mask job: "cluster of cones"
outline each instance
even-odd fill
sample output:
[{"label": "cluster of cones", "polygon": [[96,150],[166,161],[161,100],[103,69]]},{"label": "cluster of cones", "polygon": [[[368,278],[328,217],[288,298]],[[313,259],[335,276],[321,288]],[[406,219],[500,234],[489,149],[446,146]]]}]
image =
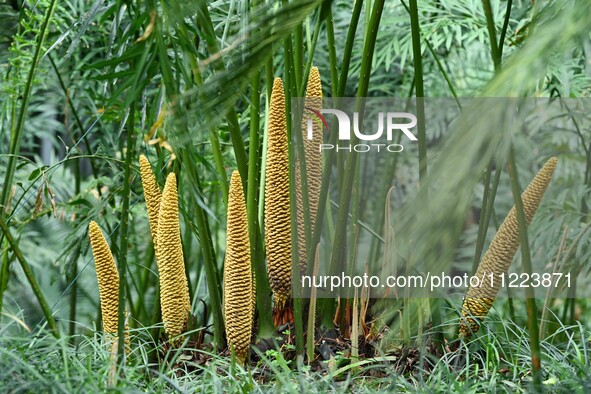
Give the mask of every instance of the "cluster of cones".
[{"label": "cluster of cones", "polygon": [[[290,197],[288,144],[284,86],[280,78],[275,78],[270,104],[265,180],[265,234],[266,252],[269,280],[274,298],[274,319],[277,326],[293,321],[293,315],[289,302],[292,284],[291,261]],[[181,242],[178,209],[178,195],[175,173],[168,174],[163,191],[160,190],[148,159],[143,154],[140,158],[140,169],[151,233],[153,240],[160,281],[160,300],[164,330],[170,343],[176,346],[182,339],[182,333],[186,330],[191,308],[189,293]],[[226,247],[226,254],[224,266],[224,296],[223,307],[228,345],[242,364],[249,352],[256,300],[256,282],[252,271],[246,206],[239,171],[234,171],[231,177],[228,201]],[[93,220],[89,225],[89,234],[94,256],[99,288],[104,332],[117,336],[119,277],[116,264],[108,245],[98,225]],[[308,183],[308,205],[310,221],[314,225],[320,192],[321,156],[316,147],[322,139],[321,131],[315,129],[314,140],[304,140],[305,160]],[[302,178],[299,161],[296,172],[297,194],[299,263],[301,271],[306,269],[306,251],[304,221],[304,200],[301,189]],[[310,72],[305,105],[320,111],[322,98],[322,88],[318,69],[314,66]],[[307,119],[305,114],[302,124],[304,137]]]}]

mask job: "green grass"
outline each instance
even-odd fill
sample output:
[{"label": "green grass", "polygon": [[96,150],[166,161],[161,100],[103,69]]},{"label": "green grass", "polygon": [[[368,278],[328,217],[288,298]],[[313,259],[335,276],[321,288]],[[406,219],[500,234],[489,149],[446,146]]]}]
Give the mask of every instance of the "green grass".
[{"label": "green grass", "polygon": [[[149,327],[132,331],[132,350],[126,363],[117,375],[112,373],[116,365],[100,334],[74,336],[75,346],[71,346],[68,336],[57,339],[42,329],[16,335],[4,335],[9,326],[19,324],[15,321],[0,327],[0,391],[5,392],[212,392],[283,392],[290,393],[313,392],[431,392],[440,393],[455,392],[476,393],[487,392],[514,393],[531,391],[532,387],[528,331],[508,320],[495,317],[489,323],[495,330],[487,330],[475,339],[453,352],[447,352],[440,359],[412,348],[406,358],[402,354],[366,359],[350,364],[350,360],[343,359],[338,367],[331,367],[326,363],[298,368],[276,351],[268,351],[260,360],[244,369],[232,363],[231,358],[193,349],[186,345],[176,351],[159,349],[163,362],[151,363],[144,341],[149,335]],[[579,324],[561,327],[555,333],[541,342],[541,352],[544,360],[543,385],[548,392],[563,392],[582,393],[591,389],[591,347],[589,330]],[[566,336],[566,341],[558,339]]]}]

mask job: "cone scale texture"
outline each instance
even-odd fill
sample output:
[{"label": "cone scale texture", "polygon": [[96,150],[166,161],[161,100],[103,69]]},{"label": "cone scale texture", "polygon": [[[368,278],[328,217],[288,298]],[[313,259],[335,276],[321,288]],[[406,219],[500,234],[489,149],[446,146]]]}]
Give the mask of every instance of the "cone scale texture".
[{"label": "cone scale texture", "polygon": [[103,325],[103,331],[106,333],[117,335],[118,321],[118,310],[119,274],[113,256],[106,240],[96,222],[91,221],[89,225],[89,235],[96,268]]},{"label": "cone scale texture", "polygon": [[224,268],[224,308],[226,335],[229,347],[234,351],[240,363],[243,363],[248,354],[253,324],[254,300],[253,275],[251,265],[250,246],[246,206],[239,171],[234,171],[231,177],[228,202],[226,246],[226,252]]},{"label": "cone scale texture", "polygon": [[[460,336],[467,337],[478,331],[480,325],[478,321],[486,316],[491,308],[501,285],[500,276],[507,272],[520,243],[518,222],[516,208],[513,206],[495,235],[488,249],[482,259],[475,274],[477,278],[490,277],[491,272],[495,275],[492,287],[489,279],[484,281],[482,287],[469,287],[462,308],[462,318],[459,328]],[[554,157],[548,160],[521,195],[527,224],[530,223],[537,209],[550,182],[558,159]]]},{"label": "cone scale texture", "polygon": [[266,157],[265,198],[265,215],[264,219],[267,262],[270,285],[273,292],[275,303],[275,308],[279,310],[283,309],[291,293],[291,242],[289,172],[288,143],[286,121],[284,88],[280,78],[275,78],[270,103],[270,110],[268,132],[268,145]]},{"label": "cone scale texture", "polygon": [[[322,176],[322,154],[319,148],[323,141],[323,134],[321,125],[316,117],[311,110],[320,112],[322,108],[322,86],[319,71],[317,67],[312,67],[308,80],[304,105],[304,111],[302,121],[302,137],[304,144],[305,163],[307,184],[308,206],[309,221],[312,233],[314,228],[320,195]],[[296,161],[296,193],[298,236],[298,253],[300,272],[304,274],[307,268],[307,253],[305,218],[305,208],[302,185],[301,163]],[[311,120],[313,129],[312,139],[308,139],[308,124]]]},{"label": "cone scale texture", "polygon": [[175,173],[168,175],[161,199],[158,220],[157,242],[156,255],[158,265],[160,284],[160,296],[162,316],[165,331],[169,339],[174,344],[178,342],[178,336],[185,330],[190,308],[190,303],[187,278],[185,271],[180,232],[178,205],[178,196]]},{"label": "cone scale texture", "polygon": [[155,248],[157,243],[157,229],[159,206],[160,206],[161,192],[150,164],[147,158],[143,155],[141,155],[139,160],[140,164],[140,169],[142,184],[144,191],[144,195],[148,214],[150,230]]}]

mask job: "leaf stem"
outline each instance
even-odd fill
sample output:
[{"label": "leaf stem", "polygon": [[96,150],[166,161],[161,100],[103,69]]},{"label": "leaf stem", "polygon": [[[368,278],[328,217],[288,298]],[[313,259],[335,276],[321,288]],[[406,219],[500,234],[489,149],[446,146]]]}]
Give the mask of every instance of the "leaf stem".
[{"label": "leaf stem", "polygon": [[507,3],[505,17],[498,46],[499,58],[502,59],[504,44],[509,23],[511,14],[513,0],[507,0]]},{"label": "leaf stem", "polygon": [[127,261],[128,235],[130,196],[132,158],[134,155],[134,135],[136,106],[134,101],[131,106],[129,116],[127,122],[127,132],[126,147],[127,151],[125,163],[122,202],[121,225],[120,224],[119,240],[120,244],[118,258],[118,267],[120,284],[118,297],[119,301],[118,308],[118,343],[117,352],[118,360],[120,364],[124,362],[125,340],[125,314],[126,294],[125,287],[127,283]]},{"label": "leaf stem", "polygon": [[[422,58],[419,18],[418,13],[417,0],[410,0],[409,4],[411,23],[411,31],[413,51],[413,58],[415,75],[414,79],[415,83],[415,92],[417,99],[417,114],[418,122],[417,127],[418,133],[419,155],[419,181],[421,186],[425,187],[424,183],[427,175],[427,162],[426,139],[425,114],[424,103],[423,99],[424,95],[424,82]],[[428,195],[425,189],[425,196]]]},{"label": "leaf stem", "polygon": [[208,290],[210,299],[210,307],[213,318],[214,340],[215,345],[218,350],[222,350],[225,344],[224,335],[225,330],[222,312],[221,283],[221,279],[216,265],[214,249],[210,229],[205,212],[198,199],[202,194],[200,183],[196,171],[196,167],[191,161],[189,152],[185,149],[181,149],[180,154],[181,160],[188,164],[183,167],[187,172],[189,179],[189,183],[193,188],[193,192],[189,193],[192,203],[193,211],[197,225],[197,230],[200,241],[201,248],[203,252],[204,265],[207,281]]},{"label": "leaf stem", "polygon": [[271,300],[269,296],[271,292],[265,265],[263,245],[258,217],[258,189],[260,172],[257,171],[260,159],[260,140],[259,136],[260,124],[260,73],[255,73],[251,81],[250,126],[249,159],[248,179],[246,192],[247,212],[251,251],[251,260],[253,263],[256,281],[256,299],[258,311],[258,336],[262,338],[267,338],[273,334],[274,330]]},{"label": "leaf stem", "polygon": [[494,65],[496,71],[500,68],[501,64],[501,56],[499,51],[499,47],[497,42],[496,33],[495,23],[491,5],[490,0],[482,0],[483,4],[484,12],[486,17],[487,27],[489,35],[489,39],[491,52],[491,55]]},{"label": "leaf stem", "polygon": [[[531,257],[527,231],[527,225],[519,183],[514,150],[512,145],[509,154],[509,160],[508,167],[511,180],[512,192],[514,199],[518,222],[522,261],[523,270],[531,277],[532,269]],[[541,355],[539,337],[538,316],[534,288],[530,286],[526,286],[525,290],[527,315],[528,315],[527,324],[530,337],[530,346],[532,365],[532,373],[534,388],[538,392],[542,388],[541,367]]]},{"label": "leaf stem", "polygon": [[[340,76],[338,80],[337,94],[335,99],[344,95],[348,78],[350,65],[357,28],[363,4],[363,0],[356,0],[348,29],[342,62]],[[329,150],[324,163],[321,186],[320,197],[317,210],[317,218],[312,236],[312,245],[317,245],[320,239],[321,229],[325,212],[330,206],[327,209],[327,200],[330,181],[335,155],[334,150]],[[332,317],[334,313],[335,304],[333,299],[327,298],[323,298],[318,301],[319,314],[322,318],[321,326],[324,328],[332,327]],[[335,144],[338,133],[331,131],[329,135],[329,144]],[[313,249],[309,249],[307,256],[307,261],[310,262],[313,258]],[[331,64],[331,72],[337,69],[337,64]],[[337,81],[333,81],[333,86],[336,82]]]}]

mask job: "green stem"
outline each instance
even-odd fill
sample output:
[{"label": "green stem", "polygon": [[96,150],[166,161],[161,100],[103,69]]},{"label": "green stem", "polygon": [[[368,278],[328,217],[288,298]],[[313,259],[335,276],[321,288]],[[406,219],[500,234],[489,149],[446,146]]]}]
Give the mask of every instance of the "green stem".
[{"label": "green stem", "polygon": [[511,14],[513,0],[507,0],[507,3],[505,17],[498,46],[499,58],[502,59],[504,44],[509,23]]},{"label": "green stem", "polygon": [[[218,131],[210,125],[209,137],[212,148],[214,164],[218,173],[218,181],[220,185],[222,193],[222,200],[226,208],[228,204],[228,198],[229,188],[226,171],[224,164],[223,155],[220,144]],[[203,82],[202,76],[198,69],[194,73],[194,78],[197,85],[201,85]],[[199,96],[203,101],[204,99],[203,95]]]},{"label": "green stem", "polygon": [[[300,194],[302,198],[302,208],[304,215],[304,221],[303,225],[305,233],[305,244],[307,248],[316,248],[312,244],[312,228],[311,224],[308,188],[308,181],[306,157],[303,139],[303,133],[299,132],[302,128],[301,121],[297,121],[295,125],[291,124],[291,129],[298,130],[290,141],[295,147],[294,157],[300,158],[295,161],[295,166],[299,166],[300,174]],[[308,60],[304,74],[305,79],[302,79],[297,95],[300,97],[305,97],[305,90],[319,34],[322,19],[318,18],[314,34],[310,51],[308,55]],[[303,113],[303,109],[298,102],[298,109],[291,108],[291,112],[297,111],[298,114]],[[296,246],[295,251],[299,259],[299,248],[303,246],[296,242]],[[299,281],[301,272],[298,271],[294,280]],[[308,267],[311,262],[306,258]],[[305,255],[308,256],[308,250]]]},{"label": "green stem", "polygon": [[[348,275],[352,276],[356,275],[354,271],[357,253],[357,249],[359,244],[358,235],[360,211],[360,186],[361,166],[357,164],[352,187],[352,197],[351,216],[351,221],[354,227],[349,236],[350,242],[350,252],[349,257],[347,260],[348,266],[345,268]],[[354,295],[350,288],[346,299],[351,299]]]},{"label": "green stem", "polygon": [[[358,153],[351,152],[347,160],[345,173],[354,175],[345,177],[339,198],[339,211],[337,217],[335,237],[335,242],[332,249],[329,272],[332,274],[339,264],[344,261],[345,243],[347,231],[348,214],[358,158]],[[360,73],[360,79],[357,94],[357,100],[355,106],[355,110],[362,113],[362,98],[366,97],[369,87],[369,81],[374,53],[378,28],[384,6],[385,0],[376,0],[373,5],[370,19],[365,32],[364,45],[363,52],[365,55],[361,64]],[[324,313],[322,323],[325,328],[331,326],[332,322],[332,316]],[[350,141],[351,145],[355,145],[358,140],[356,136]],[[311,261],[309,257],[307,261]]]},{"label": "green stem", "polygon": [[457,94],[456,90],[442,63],[441,63],[440,59],[429,40],[425,39],[425,42],[430,52],[435,60],[437,65],[449,88],[457,104],[459,109],[462,110],[462,106]]},{"label": "green stem", "polygon": [[[384,198],[379,206],[385,206],[391,202],[386,198],[390,189],[396,173],[399,155],[390,155],[391,162],[386,165],[386,170],[385,174],[388,174],[386,180],[383,185],[383,189],[379,194],[379,196],[384,196]],[[377,236],[374,236],[370,248],[369,261],[378,261],[377,257],[380,250],[380,242],[386,247],[385,242],[381,241]],[[373,218],[374,219],[372,228],[379,228],[380,226],[384,226],[384,232],[386,229],[384,219],[381,215],[374,215]],[[407,98],[405,109],[405,112],[408,112],[408,108],[410,104],[410,98],[412,97],[414,90],[414,82],[410,84],[409,90],[406,96]],[[395,142],[395,143],[399,144],[403,136],[399,133]],[[387,239],[385,232],[384,237],[384,241]]]},{"label": "green stem", "polygon": [[69,308],[69,332],[70,340],[73,345],[74,342],[74,338],[76,331],[76,324],[77,286],[76,279],[78,275],[78,258],[81,250],[80,243],[77,243],[76,248],[69,263],[70,267],[68,274],[68,282],[72,284],[70,285]]},{"label": "green stem", "polygon": [[362,8],[363,4],[363,0],[356,0],[349,25],[345,46],[345,49],[343,55],[341,71],[339,79],[339,87],[337,92],[337,96],[343,96],[345,92],[349,73],[349,69],[352,55],[356,32]]},{"label": "green stem", "polygon": [[59,338],[59,332],[55,321],[50,309],[40,288],[33,274],[31,267],[25,259],[17,243],[10,232],[3,218],[0,215],[0,227],[16,257],[19,262],[24,273],[39,303],[43,313],[53,334],[57,338]]},{"label": "green stem", "polygon": [[[137,285],[137,281],[133,275],[129,275],[131,271],[128,264],[128,274],[127,279],[125,283],[125,290],[127,297],[127,304],[129,309],[126,310],[127,314],[134,317],[139,316],[138,310],[135,307],[135,305],[131,296],[132,294],[132,288],[134,288],[137,294],[139,294]],[[128,323],[128,328],[134,328],[129,323],[131,323],[129,320]]]},{"label": "green stem", "polygon": [[[190,228],[190,215],[183,211],[183,215],[185,223],[185,232],[182,241],[183,256],[190,256],[191,250],[193,250],[192,241],[193,237]],[[195,289],[194,285],[191,280],[191,275],[187,273],[191,272],[190,261],[189,259],[184,259],[185,270],[187,278],[187,282],[189,291],[189,295],[190,305],[193,305],[194,296],[195,294]]]},{"label": "green stem", "polygon": [[[514,199],[518,222],[521,251],[523,269],[531,278],[532,268],[531,258],[527,230],[527,223],[524,210],[518,178],[515,156],[513,147],[510,147],[508,168],[511,180],[512,192]],[[525,288],[527,316],[528,314],[527,324],[530,337],[530,347],[532,363],[532,373],[534,388],[537,392],[542,388],[541,369],[541,355],[539,339],[538,314],[535,297],[534,287],[528,286]]]},{"label": "green stem", "polygon": [[237,114],[234,108],[231,108],[227,114],[227,120],[236,160],[237,166],[242,180],[243,188],[246,189],[248,165],[248,161],[238,120]]},{"label": "green stem", "polygon": [[229,190],[226,171],[224,165],[223,161],[223,157],[220,145],[219,138],[217,131],[212,129],[210,132],[210,140],[212,147],[214,161],[216,168],[218,172],[219,181],[222,191],[222,199],[226,208],[228,203],[228,196]]},{"label": "green stem", "polygon": [[193,186],[194,190],[189,195],[191,196],[193,211],[197,225],[197,229],[203,254],[205,270],[210,300],[210,306],[213,318],[214,340],[215,345],[218,350],[223,349],[225,345],[224,334],[224,322],[222,313],[221,288],[221,279],[216,265],[214,249],[210,229],[205,212],[201,205],[198,201],[196,196],[201,196],[202,192],[198,176],[195,171],[196,166],[192,164],[189,154],[185,149],[181,149],[180,154],[181,160],[188,164],[183,167],[187,171],[189,178],[189,184]]},{"label": "green stem", "polygon": [[494,64],[495,70],[499,69],[501,65],[501,55],[499,51],[498,42],[496,36],[496,31],[494,19],[491,5],[490,0],[482,0],[487,23],[487,27],[489,35],[490,48],[491,52],[491,56]]},{"label": "green stem", "polygon": [[[290,164],[289,169],[290,197],[291,248],[292,256],[292,279],[297,282],[299,277],[299,273],[297,235],[297,208],[295,202],[296,197],[295,190],[295,167]],[[284,41],[285,63],[285,99],[286,111],[291,112],[291,104],[294,93],[297,95],[297,82],[295,78],[295,67],[294,54],[291,36],[287,36]],[[292,294],[295,327],[296,351],[298,355],[303,355],[305,345],[303,337],[303,323],[302,300],[300,294]],[[291,116],[287,115],[286,119],[288,140],[290,149],[288,149],[289,163],[294,163],[295,155],[291,142],[293,133]],[[299,286],[292,286],[292,290],[298,290]]]},{"label": "green stem", "polygon": [[259,176],[260,172],[257,169],[260,159],[260,141],[259,137],[260,123],[260,74],[256,72],[251,81],[250,126],[249,159],[249,163],[247,189],[247,212],[251,252],[256,281],[256,299],[258,311],[258,336],[261,338],[268,338],[273,334],[274,329],[271,300],[269,296],[271,292],[265,265],[263,245],[258,218],[258,192]]},{"label": "green stem", "polygon": [[[480,260],[484,244],[484,241],[487,227],[482,219],[485,214],[487,210],[487,206],[489,195],[490,185],[490,181],[493,164],[492,160],[488,166],[485,175],[483,184],[484,188],[481,207],[480,217],[477,237],[476,244],[475,252],[473,260],[472,272],[474,273]],[[497,170],[497,175],[499,172]]]},{"label": "green stem", "polygon": [[[342,96],[346,88],[346,84],[349,73],[349,68],[352,55],[354,41],[357,27],[363,3],[363,0],[356,0],[348,30],[337,91],[336,97]],[[312,245],[317,245],[320,239],[321,229],[323,220],[319,219],[324,217],[326,211],[332,209],[327,204],[328,192],[335,155],[334,150],[329,150],[324,163],[324,167],[322,177],[320,197],[317,210],[317,218],[312,239]],[[332,317],[334,314],[334,300],[329,298],[322,298],[318,300],[319,315],[322,317],[322,328],[332,328]],[[338,134],[332,130],[329,134],[329,144],[335,145]],[[313,256],[310,249],[307,257],[307,261],[311,261]],[[337,64],[331,64],[331,70],[337,68]]]},{"label": "green stem", "polygon": [[[298,82],[305,80],[302,76],[303,60],[303,49],[304,45],[303,34],[303,27],[301,23],[295,28],[294,37],[294,73],[295,81]],[[308,57],[311,59],[311,56]]]},{"label": "green stem", "polygon": [[[418,13],[417,0],[410,0],[409,4],[411,23],[411,31],[413,52],[415,91],[417,99],[417,114],[418,122],[417,127],[418,133],[419,155],[419,181],[421,186],[425,187],[424,183],[427,175],[427,162],[426,139],[425,114],[424,101],[424,82],[422,58],[419,18]],[[424,193],[426,200],[428,194],[425,188]]]},{"label": "green stem", "polygon": [[118,308],[118,345],[117,352],[119,363],[124,363],[125,339],[125,313],[126,295],[125,286],[127,282],[127,259],[128,237],[129,214],[132,160],[135,151],[134,146],[135,111],[135,100],[131,106],[127,126],[127,133],[126,146],[127,152],[126,156],[124,173],[123,194],[121,221],[119,237],[120,244],[118,258],[118,267],[120,284],[118,297],[119,301]]},{"label": "green stem", "polygon": [[[309,365],[313,362],[314,358],[315,342],[315,331],[317,296],[317,287],[312,287],[310,294],[310,299],[308,312],[306,340],[306,351],[307,361]],[[311,271],[313,276],[318,275],[318,249],[316,248],[314,263],[312,271]]]},{"label": "green stem", "polygon": [[[8,257],[7,249],[4,248],[4,237],[0,235],[0,249],[6,251],[2,255],[2,265],[0,269],[0,309],[2,306],[2,301],[3,295],[6,289],[8,284],[9,274],[10,260]],[[0,318],[1,319],[2,314]],[[0,217],[1,219],[1,214]]]},{"label": "green stem", "polygon": [[479,225],[475,253],[473,261],[472,272],[475,273],[482,254],[490,221],[494,210],[494,203],[502,171],[500,171],[500,165],[496,170],[492,185],[492,189],[489,188],[490,182],[490,178],[493,165],[492,160],[488,167],[484,185],[485,186],[480,216],[481,218]]},{"label": "green stem", "polygon": [[[143,273],[140,279],[140,290],[141,294],[147,294],[149,290],[150,283],[150,279],[153,273],[151,269],[152,263],[154,259],[154,248],[148,248],[147,254],[145,258],[145,264],[142,268]],[[149,321],[150,317],[147,310],[146,305],[142,305],[142,309],[144,313],[141,321]],[[140,306],[139,304],[144,302],[144,297],[138,297],[136,308],[134,309],[139,310]]]},{"label": "green stem", "polygon": [[274,75],[273,58],[269,57],[266,62],[265,69],[266,92],[267,101],[270,100],[273,85]]},{"label": "green stem", "polygon": [[307,55],[308,59],[306,63],[306,66],[304,71],[300,78],[302,79],[297,79],[298,75],[296,72],[296,82],[300,81],[299,82],[297,94],[298,97],[305,97],[305,89],[311,68],[313,63],[313,59],[320,31],[322,19],[318,17],[312,39],[311,46]]},{"label": "green stem", "polygon": [[330,7],[325,21],[326,25],[329,57],[330,70],[331,76],[331,83],[332,93],[333,97],[338,97],[338,84],[339,79],[338,76],[338,72],[336,50],[335,38],[334,31],[334,24],[332,12],[332,8]]},{"label": "green stem", "polygon": [[[427,172],[427,159],[425,113],[424,100],[424,80],[422,58],[420,28],[417,0],[410,0],[409,3],[413,52],[415,92],[417,99],[416,103],[418,140],[419,172],[419,183],[423,201],[423,205],[428,209],[428,185],[426,184]],[[439,303],[439,299],[432,299],[430,308],[432,326],[436,328],[441,326],[441,319]],[[444,340],[442,331],[438,329],[434,332],[434,342],[438,345],[443,344]]]},{"label": "green stem", "polygon": [[[70,261],[70,268],[67,281],[72,284],[70,285],[69,310],[69,335],[71,344],[74,344],[75,339],[76,327],[77,295],[78,287],[76,282],[78,274],[78,259],[81,249],[80,243],[78,243]],[[75,194],[79,195],[81,191],[81,178],[79,161],[73,159],[72,164],[75,177]],[[64,89],[64,93],[66,98],[66,105],[72,109],[72,113],[75,113],[73,106],[69,105],[70,101],[67,89]],[[62,80],[61,82],[61,77],[59,77],[61,86],[65,88]],[[55,63],[50,60],[55,70]],[[79,130],[83,133],[82,129]],[[72,140],[74,139],[72,135]]]}]

